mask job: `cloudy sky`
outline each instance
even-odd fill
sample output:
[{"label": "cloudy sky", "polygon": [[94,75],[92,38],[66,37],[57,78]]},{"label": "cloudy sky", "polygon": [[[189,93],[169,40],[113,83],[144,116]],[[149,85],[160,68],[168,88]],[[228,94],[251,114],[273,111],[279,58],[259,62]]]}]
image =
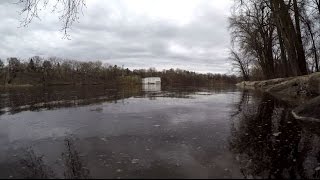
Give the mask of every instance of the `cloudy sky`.
[{"label": "cloudy sky", "polygon": [[7,1],[0,0],[0,58],[5,59],[12,56],[26,59],[35,55],[46,56],[54,56],[84,61],[93,60],[100,60],[106,63],[115,64],[133,69],[154,67],[159,70],[173,68],[179,68],[204,73],[208,72],[215,73],[231,73],[231,67],[227,57],[230,44],[230,39],[227,27],[232,0],[106,0],[87,0],[86,7],[80,17],[79,22],[74,24],[69,31],[71,40],[63,39],[62,25],[58,18],[60,14],[52,13],[50,6],[39,14],[41,19],[36,19],[27,27],[19,28],[22,17],[19,13],[20,7]]}]

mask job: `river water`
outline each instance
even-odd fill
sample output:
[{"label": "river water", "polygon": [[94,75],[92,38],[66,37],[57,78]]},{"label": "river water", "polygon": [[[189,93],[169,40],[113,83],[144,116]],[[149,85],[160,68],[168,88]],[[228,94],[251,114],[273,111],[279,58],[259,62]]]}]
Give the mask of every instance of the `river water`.
[{"label": "river water", "polygon": [[147,86],[126,88],[99,86],[85,86],[83,87],[18,88],[0,91],[0,178],[320,178],[320,124],[311,122],[305,122],[294,120],[290,114],[292,106],[263,93],[252,91],[244,91],[233,86],[221,86],[213,88],[205,88],[183,87],[176,88]]}]

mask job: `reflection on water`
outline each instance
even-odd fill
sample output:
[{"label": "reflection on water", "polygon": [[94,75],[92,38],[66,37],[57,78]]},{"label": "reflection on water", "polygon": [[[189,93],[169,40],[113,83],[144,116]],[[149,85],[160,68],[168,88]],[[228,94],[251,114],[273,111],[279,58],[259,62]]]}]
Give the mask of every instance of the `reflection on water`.
[{"label": "reflection on water", "polygon": [[[190,98],[190,95],[194,95],[198,91],[208,91],[208,89],[202,88],[179,87],[177,88],[167,87],[162,90],[161,84],[145,84],[147,85],[137,86],[124,87],[118,86],[103,86],[99,85],[95,86],[65,86],[43,87],[35,87],[0,89],[0,115],[7,113],[13,114],[28,110],[35,111],[43,110],[47,109],[51,110],[59,108],[79,106],[94,104],[100,104],[106,102],[116,103],[121,102],[125,99],[132,97],[147,97],[154,100],[158,97],[185,98]],[[210,90],[217,93],[234,89],[232,86],[227,88],[218,86]]]},{"label": "reflection on water", "polygon": [[106,102],[113,102],[117,103],[117,100],[128,98],[133,96],[137,96],[141,95],[140,87],[136,86],[133,86],[129,88],[108,86],[58,86],[56,87],[36,87],[20,88],[0,89],[0,114],[5,114],[3,113],[9,112],[12,114],[21,112],[22,111],[30,110],[35,111],[43,109],[52,109],[64,107],[68,107],[101,103]]},{"label": "reflection on water", "polygon": [[64,162],[65,171],[64,172],[64,177],[67,179],[87,179],[91,176],[89,176],[90,172],[88,168],[85,167],[79,155],[79,153],[76,149],[72,138],[66,138],[65,141],[66,152],[62,153],[62,158]]},{"label": "reflection on water", "polygon": [[293,107],[268,95],[252,91],[239,91],[233,87],[197,88],[184,87],[180,88],[166,87],[154,88],[135,87],[129,88],[96,86],[92,87],[53,88],[43,89],[42,88],[2,91],[0,95],[1,107],[4,113],[0,117],[0,178],[155,178],[319,178],[320,168],[320,136],[319,124],[294,120],[291,116],[290,112]]},{"label": "reflection on water", "polygon": [[[241,172],[245,178],[288,178],[292,179],[301,178],[319,178],[320,168],[320,131],[319,124],[315,123],[308,124],[295,120],[290,113],[291,108],[287,105],[271,97],[270,95],[264,94],[261,98],[255,99],[246,92],[244,92],[238,107],[240,112],[234,120],[233,129],[230,144],[230,148],[237,158],[240,163]],[[248,102],[249,98],[253,102]]]},{"label": "reflection on water", "polygon": [[144,93],[144,97],[148,97],[151,100],[156,100],[156,97],[160,95],[161,96],[162,96],[161,89],[161,83],[156,83],[154,84],[142,84],[142,90],[145,94]]},{"label": "reflection on water", "polygon": [[20,172],[17,172],[18,178],[21,174],[20,178],[35,179],[41,179],[54,178],[55,176],[51,168],[46,165],[45,164],[43,160],[43,156],[37,156],[33,149],[29,147],[30,148],[25,149],[21,151],[22,156],[20,160],[20,165],[22,166],[18,166],[14,167]]},{"label": "reflection on water", "polygon": [[157,84],[142,84],[142,90],[146,92],[157,92],[161,91],[161,84],[159,83],[155,83]]},{"label": "reflection on water", "polygon": [[[45,155],[40,155],[36,153],[32,147],[22,148],[18,150],[19,155],[14,157],[14,161],[18,162],[12,170],[15,176],[8,176],[10,177],[19,178],[36,179],[40,179],[57,178],[57,174],[55,174],[52,167],[48,166],[44,160]],[[88,179],[90,176],[90,171],[86,168],[84,163],[75,147],[74,143],[74,139],[70,137],[66,137],[64,141],[65,143],[65,148],[64,148],[60,158],[59,158],[62,162],[57,163],[63,171],[63,177],[67,179]]]}]

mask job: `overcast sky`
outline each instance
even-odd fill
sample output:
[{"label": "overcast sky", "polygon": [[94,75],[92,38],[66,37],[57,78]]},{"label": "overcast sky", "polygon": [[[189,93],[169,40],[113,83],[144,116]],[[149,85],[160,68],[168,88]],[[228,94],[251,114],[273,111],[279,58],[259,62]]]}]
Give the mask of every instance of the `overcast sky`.
[{"label": "overcast sky", "polygon": [[22,9],[18,5],[0,0],[0,59],[11,57],[28,58],[36,55],[45,56],[54,56],[84,61],[93,60],[100,60],[106,63],[115,64],[133,69],[154,67],[158,70],[173,68],[177,68],[206,73],[231,73],[231,67],[228,58],[228,49],[230,45],[230,39],[228,31],[228,17],[230,13],[231,0],[87,0],[87,6],[80,17],[79,22],[74,24],[69,32],[71,40],[63,39],[63,34],[60,30],[62,25],[58,18],[59,14],[52,14],[50,7],[40,13],[41,20],[35,19],[28,27],[19,28],[22,18],[18,11]]}]

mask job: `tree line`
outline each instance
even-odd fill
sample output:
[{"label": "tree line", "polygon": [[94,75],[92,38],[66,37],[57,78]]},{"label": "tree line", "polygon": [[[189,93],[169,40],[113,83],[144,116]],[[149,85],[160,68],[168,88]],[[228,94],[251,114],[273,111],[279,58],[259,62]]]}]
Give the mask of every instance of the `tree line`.
[{"label": "tree line", "polygon": [[232,39],[232,47],[230,51],[230,57],[234,66],[241,74],[244,80],[256,80],[296,76],[303,75],[319,71],[320,35],[320,0],[234,0],[231,18],[229,18],[229,23]]},{"label": "tree line", "polygon": [[43,58],[35,55],[34,57],[24,60],[13,57],[8,58],[6,63],[0,59],[0,81],[2,85],[23,85],[27,84],[34,85],[66,85],[73,84],[77,85],[94,84],[117,84],[121,83],[130,84],[136,84],[141,82],[141,78],[154,76],[161,77],[163,85],[184,85],[205,86],[214,85],[218,83],[235,83],[239,80],[235,75],[217,74],[202,74],[179,69],[173,69],[158,71],[154,68],[144,69],[138,69],[132,70],[115,65],[106,64],[99,61],[85,61],[87,62],[59,58],[55,57]]}]

